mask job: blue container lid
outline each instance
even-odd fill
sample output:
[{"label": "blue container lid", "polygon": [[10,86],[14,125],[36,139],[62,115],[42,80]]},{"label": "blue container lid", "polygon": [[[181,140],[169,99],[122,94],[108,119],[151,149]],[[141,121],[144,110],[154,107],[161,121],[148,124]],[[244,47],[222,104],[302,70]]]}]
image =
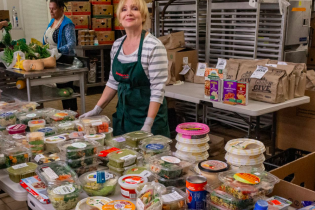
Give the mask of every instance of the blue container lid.
[{"label": "blue container lid", "polygon": [[255,205],[255,206],[254,210],[267,210],[268,208],[268,202],[264,200],[258,200]]}]

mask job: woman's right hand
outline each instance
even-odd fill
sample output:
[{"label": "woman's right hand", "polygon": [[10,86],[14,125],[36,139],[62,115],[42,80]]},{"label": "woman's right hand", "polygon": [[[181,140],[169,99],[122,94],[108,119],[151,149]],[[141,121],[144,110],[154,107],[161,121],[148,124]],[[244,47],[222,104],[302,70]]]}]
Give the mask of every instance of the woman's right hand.
[{"label": "woman's right hand", "polygon": [[102,112],[103,109],[99,106],[97,104],[92,111],[91,109],[91,111],[87,112],[79,117],[79,119],[98,115]]}]

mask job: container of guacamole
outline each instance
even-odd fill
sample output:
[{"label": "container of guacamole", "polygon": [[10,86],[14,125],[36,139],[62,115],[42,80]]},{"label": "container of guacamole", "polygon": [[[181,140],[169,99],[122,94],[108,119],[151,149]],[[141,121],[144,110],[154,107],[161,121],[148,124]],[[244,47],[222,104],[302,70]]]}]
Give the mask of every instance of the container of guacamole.
[{"label": "container of guacamole", "polygon": [[7,167],[7,171],[9,175],[9,177],[13,182],[18,183],[19,183],[21,179],[30,177],[36,175],[35,171],[38,165],[34,163],[30,162],[26,163],[24,163],[9,167],[8,169]]},{"label": "container of guacamole", "polygon": [[108,156],[110,165],[118,168],[122,168],[135,164],[137,161],[138,153],[132,150],[128,149],[121,149],[121,150],[109,153]]},{"label": "container of guacamole", "polygon": [[140,141],[151,136],[153,136],[153,134],[145,131],[136,131],[128,133],[122,136],[125,137],[126,141],[126,144],[132,147],[138,147],[140,143]]}]

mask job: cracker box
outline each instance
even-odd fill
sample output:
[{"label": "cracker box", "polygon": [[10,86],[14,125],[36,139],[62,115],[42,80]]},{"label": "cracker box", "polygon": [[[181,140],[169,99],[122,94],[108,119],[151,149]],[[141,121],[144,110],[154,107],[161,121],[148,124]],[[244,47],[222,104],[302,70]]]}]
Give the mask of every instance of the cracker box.
[{"label": "cracker box", "polygon": [[36,176],[25,178],[20,180],[20,185],[33,196],[42,203],[47,204],[51,203],[50,202],[49,198],[48,198],[45,184],[41,181],[39,177],[36,174]]},{"label": "cracker box", "polygon": [[221,79],[223,79],[223,70],[214,68],[205,68],[208,69],[209,73],[209,76],[217,76]]},{"label": "cracker box", "polygon": [[219,77],[210,77],[210,100],[213,101],[220,102],[222,98],[222,83],[221,85],[222,81]]},{"label": "cracker box", "polygon": [[234,105],[236,104],[237,85],[237,81],[235,80],[223,80],[223,93],[222,97],[223,103]]},{"label": "cracker box", "polygon": [[90,3],[93,5],[111,5],[111,0],[90,0]]},{"label": "cracker box", "polygon": [[115,39],[115,32],[113,31],[100,31],[96,32],[97,34],[97,38],[100,45],[112,45],[114,43]]},{"label": "cracker box", "polygon": [[75,26],[75,29],[90,29],[91,27],[91,16],[89,15],[72,15],[71,18],[70,18]]},{"label": "cracker box", "polygon": [[113,16],[113,5],[92,5],[93,17],[94,18],[112,18]]},{"label": "cracker box", "polygon": [[124,30],[124,28],[119,22],[119,20],[116,16],[114,19],[114,29],[117,30]]},{"label": "cracker box", "polygon": [[92,18],[92,29],[96,31],[111,31],[112,29],[112,20],[111,18],[107,18],[101,19]]},{"label": "cracker box", "polygon": [[249,84],[247,83],[242,82],[238,82],[237,85],[237,91],[236,98],[237,96],[236,103],[242,105],[247,105],[248,103]]},{"label": "cracker box", "polygon": [[82,2],[69,2],[66,4],[66,8],[64,10],[64,14],[67,15],[91,15],[91,6],[90,2],[84,2],[80,1]]}]

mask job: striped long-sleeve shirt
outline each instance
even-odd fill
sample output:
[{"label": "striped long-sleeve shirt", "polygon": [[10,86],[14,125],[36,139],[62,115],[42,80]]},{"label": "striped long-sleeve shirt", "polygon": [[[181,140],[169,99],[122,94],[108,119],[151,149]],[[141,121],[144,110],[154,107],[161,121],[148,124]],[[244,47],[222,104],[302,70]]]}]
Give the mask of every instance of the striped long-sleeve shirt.
[{"label": "striped long-sleeve shirt", "polygon": [[[150,86],[151,94],[150,101],[158,102],[159,103],[163,103],[164,96],[165,92],[165,84],[167,80],[168,76],[168,63],[166,50],[164,46],[161,41],[149,33],[144,40],[142,51],[141,61],[144,71],[150,82]],[[138,49],[130,55],[124,55],[122,48],[117,59],[122,63],[129,63],[137,61]],[[111,65],[113,62],[113,60],[125,36],[116,40],[113,45],[111,51]],[[111,68],[109,78],[107,85],[111,88],[117,90],[119,83],[114,78],[112,74],[112,65]]]}]

